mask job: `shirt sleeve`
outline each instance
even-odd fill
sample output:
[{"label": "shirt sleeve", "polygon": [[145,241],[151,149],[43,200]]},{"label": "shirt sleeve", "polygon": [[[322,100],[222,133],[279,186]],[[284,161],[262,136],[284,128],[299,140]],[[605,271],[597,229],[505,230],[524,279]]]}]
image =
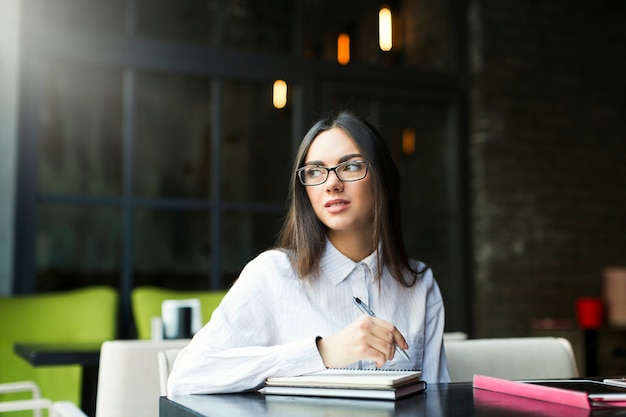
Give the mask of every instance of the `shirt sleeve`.
[{"label": "shirt sleeve", "polygon": [[445,320],[444,303],[438,286],[432,275],[431,269],[426,272],[431,282],[426,297],[425,334],[424,354],[423,379],[428,381],[442,383],[450,382],[450,380],[445,353],[443,345],[443,337]]},{"label": "shirt sleeve", "polygon": [[278,329],[274,317],[272,306],[281,301],[281,279],[276,279],[276,274],[291,274],[290,270],[278,270],[275,256],[261,256],[250,262],[214,312],[211,319],[194,337],[190,343],[177,357],[168,381],[168,394],[203,394],[240,392],[260,388],[268,376],[296,375],[318,371],[325,368],[317,347],[315,334],[293,340],[286,340],[276,337],[288,333],[288,329]]}]

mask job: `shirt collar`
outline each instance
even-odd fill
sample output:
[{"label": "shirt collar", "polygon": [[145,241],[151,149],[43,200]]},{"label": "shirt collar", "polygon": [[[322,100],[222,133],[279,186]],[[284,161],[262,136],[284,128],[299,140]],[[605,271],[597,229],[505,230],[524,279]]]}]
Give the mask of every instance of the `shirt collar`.
[{"label": "shirt collar", "polygon": [[370,269],[372,276],[376,275],[378,262],[377,251],[375,251],[359,262],[354,261],[344,255],[337,249],[334,246],[329,239],[326,239],[326,245],[320,261],[320,267],[324,274],[336,285],[340,284],[343,281],[350,275],[359,264],[364,264]]}]

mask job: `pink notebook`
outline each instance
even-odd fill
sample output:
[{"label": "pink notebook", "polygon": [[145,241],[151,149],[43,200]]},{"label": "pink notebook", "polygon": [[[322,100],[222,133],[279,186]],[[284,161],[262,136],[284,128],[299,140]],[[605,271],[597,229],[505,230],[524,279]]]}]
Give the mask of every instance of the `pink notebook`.
[{"label": "pink notebook", "polygon": [[[561,387],[541,385],[539,384],[548,384],[552,381],[533,381],[538,383],[513,381],[497,378],[479,375],[475,375],[473,381],[473,387],[475,388],[543,401],[586,409],[605,407],[626,407],[626,401],[621,399],[622,393],[626,399],[626,389],[623,392],[607,390],[606,394],[586,392],[573,389],[561,388],[568,385],[574,386],[593,382],[579,380],[575,381],[571,380],[553,381]],[[607,388],[602,386],[604,384],[599,384],[599,388]]]},{"label": "pink notebook", "polygon": [[475,408],[491,411],[490,415],[496,415],[501,416],[514,415],[518,412],[525,415],[532,415],[536,417],[551,417],[555,416],[572,417],[590,417],[591,410],[560,404],[538,400],[481,389],[474,389],[473,395]]}]

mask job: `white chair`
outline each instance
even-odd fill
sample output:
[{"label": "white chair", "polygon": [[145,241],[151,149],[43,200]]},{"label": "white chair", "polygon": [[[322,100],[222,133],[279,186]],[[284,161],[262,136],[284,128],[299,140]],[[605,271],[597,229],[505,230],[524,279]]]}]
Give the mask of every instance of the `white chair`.
[{"label": "white chair", "polygon": [[103,343],[101,351],[96,408],[96,417],[157,417],[160,392],[160,384],[158,358],[158,352],[176,348],[181,349],[188,344],[189,339],[156,341],[146,340],[122,340],[110,341]]},{"label": "white chair", "polygon": [[53,402],[46,398],[33,398],[33,399],[9,401],[3,402],[0,403],[0,413],[20,411],[33,411],[33,415],[38,416],[43,408],[48,410],[48,417],[87,417],[87,415],[77,406],[73,403],[68,401],[61,401]]},{"label": "white chair", "polygon": [[[4,383],[0,384],[0,394],[23,392],[30,392],[31,396],[31,399],[25,400],[21,400],[0,402],[0,412],[33,410],[33,417],[41,417],[41,408],[46,408],[50,409],[52,403],[46,399],[38,401],[42,399],[40,387],[33,381],[19,381],[17,382]],[[28,405],[32,403],[32,407]]]},{"label": "white chair", "polygon": [[80,408],[73,403],[68,401],[58,401],[53,404],[53,411],[57,417],[88,417]]},{"label": "white chair", "polygon": [[171,349],[164,351],[158,353],[158,364],[159,372],[160,390],[161,396],[167,396],[167,381],[175,360],[178,355],[182,349],[178,348],[176,349]]},{"label": "white chair", "polygon": [[522,337],[516,338],[469,339],[462,341],[444,341],[444,345],[451,379],[452,382],[463,382],[472,381],[473,375],[477,374],[513,380],[530,379],[563,378],[573,378],[579,376],[572,348],[570,342],[564,338],[550,337]]},{"label": "white chair", "polygon": [[[96,406],[96,416],[89,417],[155,417],[159,416],[158,407],[161,386],[158,353],[175,349],[181,350],[190,340],[179,339],[158,341],[144,340],[117,340],[104,342],[101,347]],[[36,384],[27,382],[20,384],[1,384],[4,392],[32,390],[34,399],[0,402],[0,412],[31,410],[37,412],[47,408],[49,417],[87,417],[75,404],[65,401],[54,402],[45,398],[41,398]]]},{"label": "white chair", "polygon": [[458,331],[456,332],[446,332],[443,334],[443,338],[444,342],[449,341],[460,341],[469,339],[467,333]]},{"label": "white chair", "polygon": [[21,381],[17,382],[13,382],[5,383],[0,384],[0,393],[6,393],[27,392],[27,391],[31,393],[33,399],[41,398],[41,391],[39,386],[33,381]]}]

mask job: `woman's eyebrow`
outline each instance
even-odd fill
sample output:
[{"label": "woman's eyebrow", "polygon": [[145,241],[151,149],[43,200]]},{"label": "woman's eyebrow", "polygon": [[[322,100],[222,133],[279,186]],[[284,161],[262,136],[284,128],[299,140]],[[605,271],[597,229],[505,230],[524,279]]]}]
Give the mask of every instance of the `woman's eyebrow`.
[{"label": "woman's eyebrow", "polygon": [[[359,153],[354,154],[345,155],[339,159],[339,163],[342,163],[356,157],[361,157],[363,156]],[[324,162],[315,160],[313,161],[308,161],[303,164],[305,165],[324,166]]]},{"label": "woman's eyebrow", "polygon": [[339,159],[339,163],[341,163],[349,160],[356,157],[361,157],[363,156],[359,153],[354,153],[356,154],[351,154],[344,156],[343,157]]}]

